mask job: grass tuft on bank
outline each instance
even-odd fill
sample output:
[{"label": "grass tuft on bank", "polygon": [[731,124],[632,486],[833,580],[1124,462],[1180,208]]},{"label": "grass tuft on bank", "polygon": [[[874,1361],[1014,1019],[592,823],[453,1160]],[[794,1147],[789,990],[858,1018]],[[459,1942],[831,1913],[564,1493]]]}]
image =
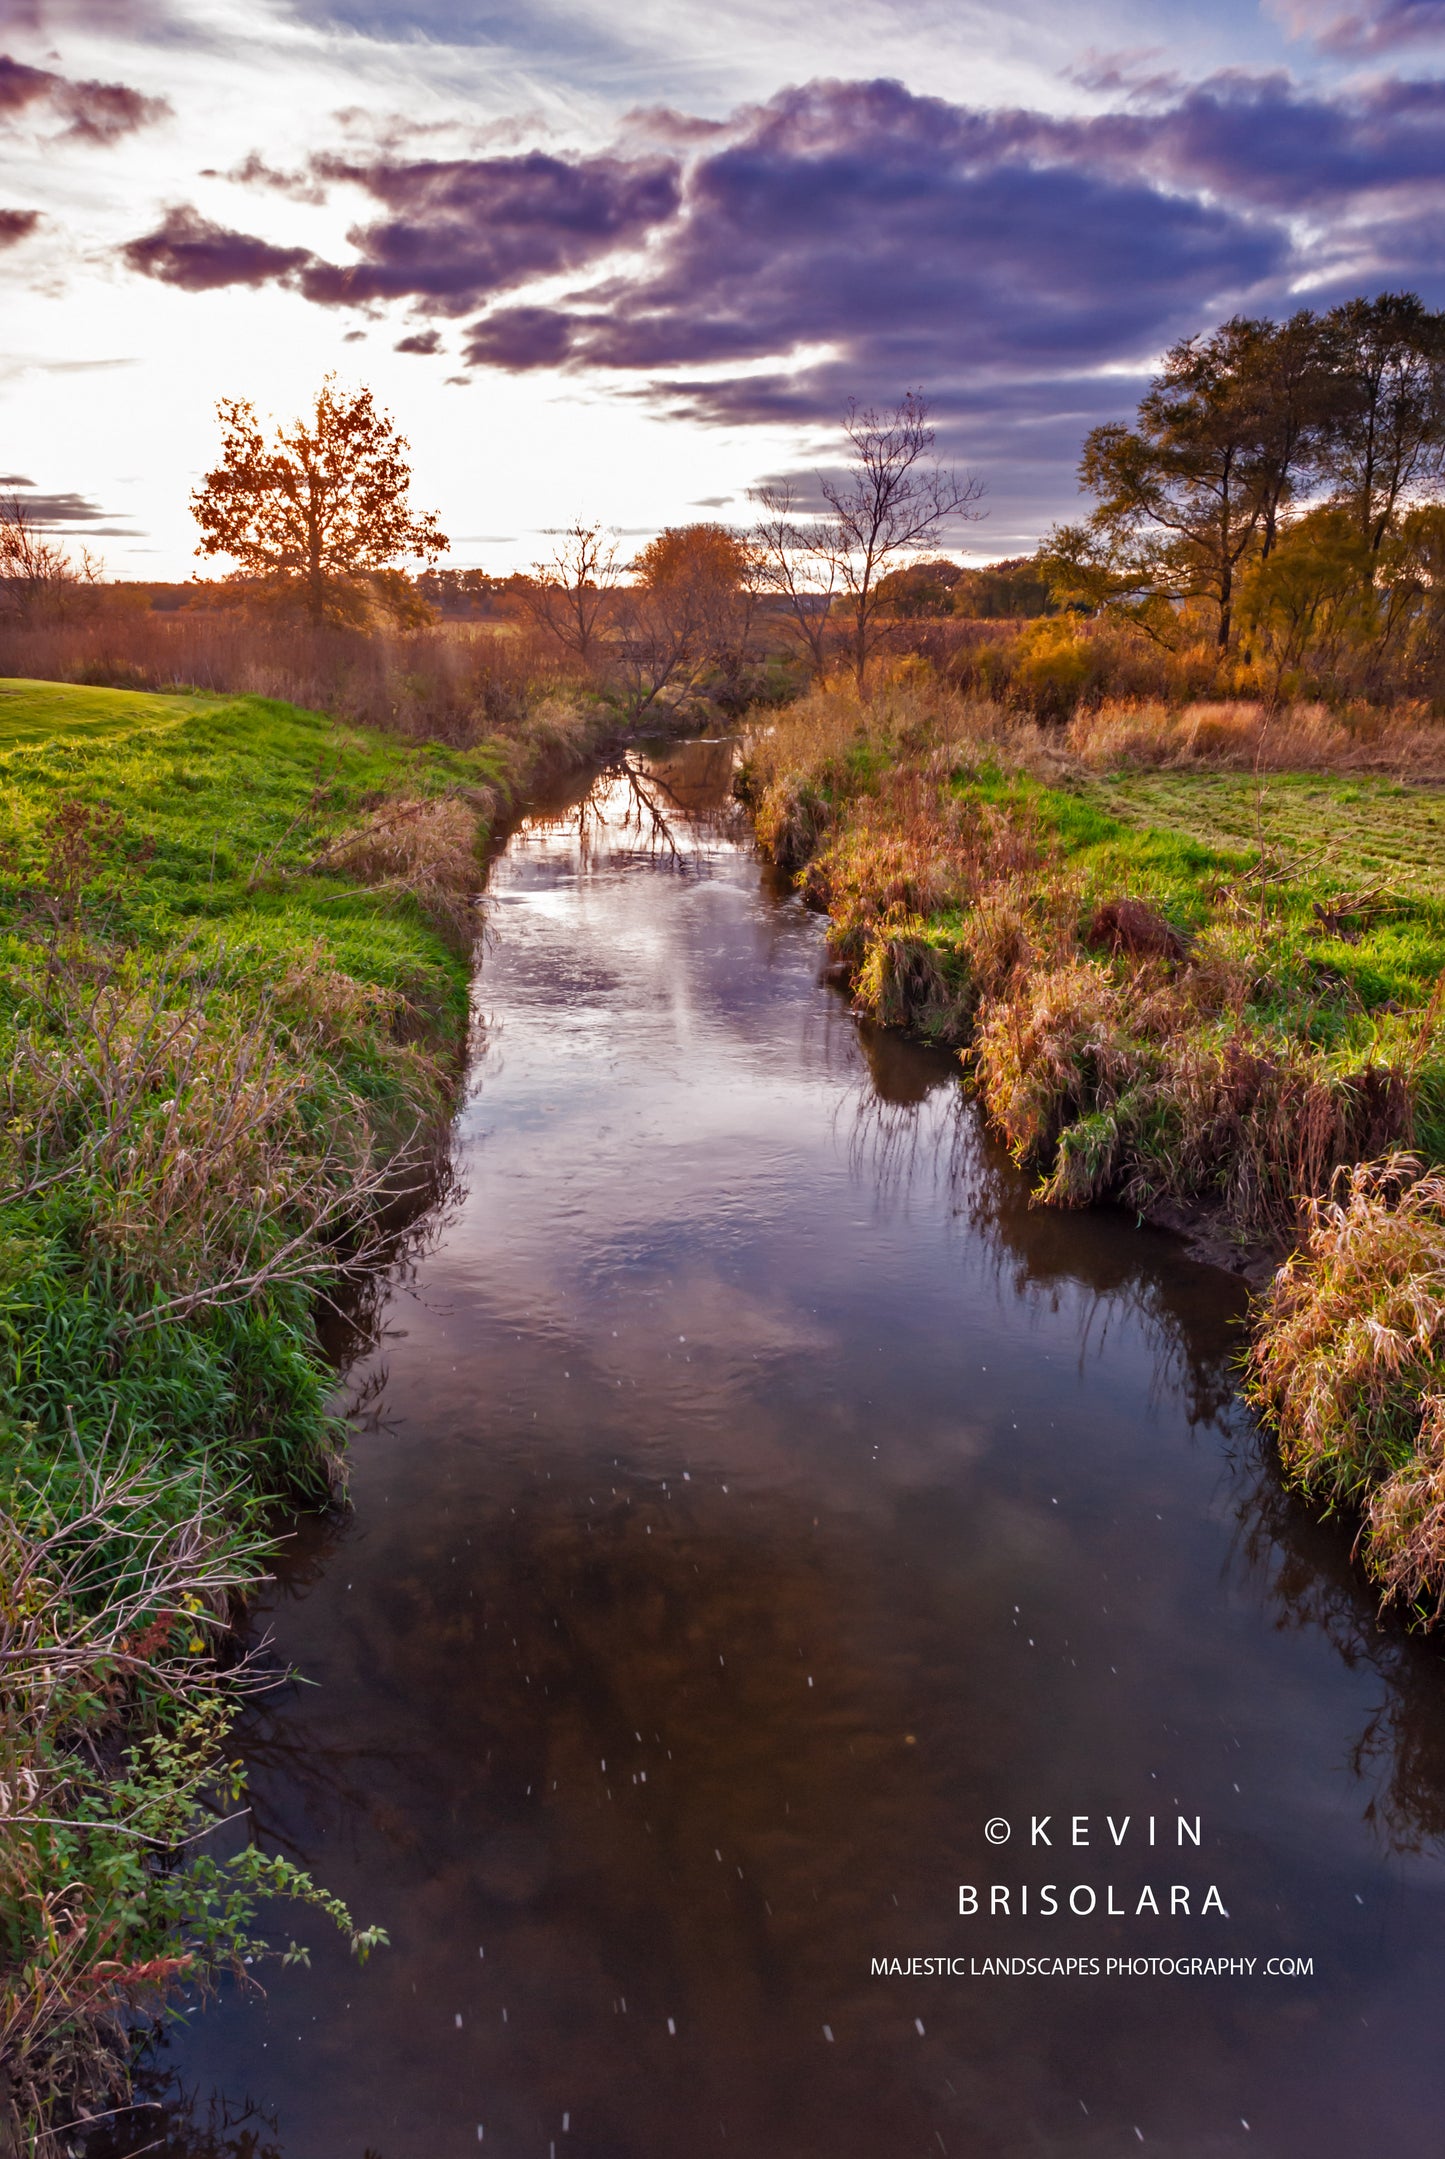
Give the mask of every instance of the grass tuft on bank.
[{"label": "grass tuft on bank", "polygon": [[315,1327],[316,1298],[371,1256],[381,1210],[430,1179],[465,1036],[472,893],[481,881],[481,842],[524,770],[527,743],[462,750],[402,741],[260,697],[166,696],[13,681],[0,683],[0,1680],[0,2142],[43,2137],[57,2107],[97,2099],[123,2077],[128,2023],[183,1981],[200,1986],[262,1954],[256,1915],[268,1895],[317,1905],[363,1952],[375,1939],[294,1867],[248,1846],[228,1860],[213,1856],[205,1832],[241,1800],[222,1742],[248,1674],[234,1668],[229,1629],[270,1552],[269,1511],[275,1500],[323,1501],[339,1488],[339,1439]]},{"label": "grass tuft on bank", "polygon": [[[865,702],[835,685],[756,733],[742,778],[763,846],[830,913],[830,946],[862,1010],[963,1051],[988,1113],[1017,1160],[1035,1170],[1039,1202],[1073,1206],[1107,1198],[1203,1237],[1224,1256],[1289,1259],[1259,1322],[1256,1399],[1277,1428],[1288,1473],[1326,1503],[1366,1509],[1365,1558],[1387,1594],[1437,1615],[1445,1579],[1445,1502],[1437,1493],[1440,1316],[1439,1180],[1422,1172],[1445,1157],[1445,878],[1436,841],[1445,824],[1445,792],[1408,787],[1400,770],[1365,772],[1318,717],[1276,728],[1230,709],[1213,730],[1198,711],[1113,731],[1130,753],[1111,768],[1094,725],[1052,734],[994,704],[965,700],[907,668]],[[1413,1295],[1436,1327],[1367,1378],[1352,1373],[1334,1325],[1305,1318],[1342,1297],[1358,1318],[1352,1341],[1377,1341],[1371,1300],[1405,1247]],[[1258,750],[1289,739],[1314,770],[1236,769],[1247,720]],[[1351,1237],[1365,1257],[1341,1275]],[[1321,1402],[1339,1391],[1326,1438]],[[1412,723],[1406,769],[1421,749]]]}]

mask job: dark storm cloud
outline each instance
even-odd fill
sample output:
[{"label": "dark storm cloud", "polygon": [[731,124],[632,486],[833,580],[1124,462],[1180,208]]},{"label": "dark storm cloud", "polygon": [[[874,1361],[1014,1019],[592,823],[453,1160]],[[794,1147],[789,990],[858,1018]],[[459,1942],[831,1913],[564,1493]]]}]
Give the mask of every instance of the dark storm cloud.
[{"label": "dark storm cloud", "polygon": [[127,244],[120,252],[133,270],[187,291],[198,292],[231,285],[258,286],[291,275],[313,259],[306,249],[277,247],[256,236],[230,230],[208,220],[190,206],[179,206],[169,211],[158,229]]},{"label": "dark storm cloud", "polygon": [[981,115],[883,83],[811,85],[773,99],[728,143],[693,164],[683,213],[666,231],[656,267],[569,308],[509,307],[474,325],[467,357],[518,370],[573,359],[627,369],[751,360],[822,342],[868,352],[878,373],[936,381],[966,365],[1076,365],[1151,346],[1166,326],[1220,294],[1244,291],[1281,270],[1289,245],[1280,229],[1124,173],[1112,158],[1088,160],[1074,144],[1052,144],[1036,115]]},{"label": "dark storm cloud", "polygon": [[40,221],[40,213],[35,210],[0,209],[0,249],[16,245],[34,232]]},{"label": "dark storm cloud", "polygon": [[400,353],[431,355],[437,353],[442,345],[439,331],[433,329],[422,333],[416,333],[405,337],[398,341],[393,349]]},{"label": "dark storm cloud", "polygon": [[335,158],[315,161],[318,178],[354,183],[387,207],[388,217],[358,226],[348,236],[362,259],[350,265],[313,264],[301,281],[307,297],[325,303],[367,303],[398,297],[423,299],[441,313],[457,313],[530,278],[578,268],[641,237],[677,213],[681,172],[674,159],[601,157],[570,159],[535,151],[528,154],[467,160],[359,163]]},{"label": "dark storm cloud", "polygon": [[64,132],[68,137],[106,144],[170,114],[172,108],[166,99],[145,96],[127,85],[94,81],[75,81],[47,70],[29,66],[0,54],[0,114],[17,114],[30,108],[53,113],[68,122]]}]

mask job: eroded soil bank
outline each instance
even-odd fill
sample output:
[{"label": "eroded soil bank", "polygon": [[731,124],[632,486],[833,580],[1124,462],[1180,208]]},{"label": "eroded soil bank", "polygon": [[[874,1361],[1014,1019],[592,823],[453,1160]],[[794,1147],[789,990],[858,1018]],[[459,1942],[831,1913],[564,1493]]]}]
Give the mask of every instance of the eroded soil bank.
[{"label": "eroded soil bank", "polygon": [[[353,1514],[303,1527],[262,1621],[307,1682],[270,1697],[242,1729],[262,1839],[299,1857],[393,1942],[359,1972],[339,1944],[187,2018],[152,2058],[148,2099],[92,2152],[414,2159],[473,2150],[575,2159],[895,2159],[895,2155],[1315,2154],[1430,2147],[1445,2097],[1437,2024],[1445,1964],[1445,1693],[1439,1649],[1379,1628],[1343,1536],[1282,1496],[1267,1450],[1234,1404],[1242,1289],[1121,1215],[1035,1211],[963,1095],[956,1060],[858,1025],[821,977],[824,926],[708,818],[727,798],[729,746],[691,743],[654,768],[666,835],[627,791],[523,825],[494,871],[476,993],[481,1043],[455,1135],[462,1194],[388,1298],[379,1344],[354,1368]],[[1241,1975],[1109,1974],[1107,1959],[1254,1959]],[[1098,1975],[985,1974],[986,1958],[1098,1959]],[[1009,1887],[1010,1915],[959,1917],[959,1885]],[[963,1959],[948,1975],[875,1976],[874,1960]],[[1278,1958],[1312,1959],[1308,1976],[1265,1976]],[[1032,1817],[1051,1816],[1052,1846],[1028,1846]],[[1100,1909],[1067,1912],[1081,1884]]]}]

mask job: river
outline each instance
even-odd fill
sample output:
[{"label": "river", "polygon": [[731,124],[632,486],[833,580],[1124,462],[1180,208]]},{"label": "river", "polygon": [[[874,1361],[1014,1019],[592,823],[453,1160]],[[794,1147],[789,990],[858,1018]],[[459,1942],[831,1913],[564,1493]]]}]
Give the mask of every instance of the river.
[{"label": "river", "polygon": [[376,1332],[351,1367],[353,1510],[302,1524],[258,1620],[299,1675],[244,1720],[257,1828],[391,1937],[362,1969],[311,1913],[272,1921],[311,1943],[311,1960],[188,2012],[151,2053],[142,2093],[104,2149],[240,2159],[697,2159],[1011,2159],[1029,2154],[1338,2157],[1440,2150],[1445,2116],[1445,1690],[1439,1651],[1377,1624],[1339,1525],[1315,1524],[1287,1496],[1232,1390],[1244,1297],[1237,1283],[1115,1212],[1043,1213],[984,1132],[954,1060],[870,1029],[821,978],[823,923],[773,882],[725,815],[732,745],[693,741],[543,807],[494,865],[476,981],[477,1046],[455,1128],[456,1193],[388,1285]]}]

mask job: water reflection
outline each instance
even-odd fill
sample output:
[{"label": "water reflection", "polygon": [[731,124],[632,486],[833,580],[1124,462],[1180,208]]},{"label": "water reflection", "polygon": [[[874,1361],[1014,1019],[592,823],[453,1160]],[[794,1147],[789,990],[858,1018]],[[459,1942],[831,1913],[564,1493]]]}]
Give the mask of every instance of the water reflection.
[{"label": "water reflection", "polygon": [[[1292,1505],[1232,1397],[1242,1292],[1119,1215],[1045,1213],[981,1130],[953,1061],[857,1024],[819,979],[821,925],[767,885],[725,821],[730,750],[702,743],[614,772],[528,824],[497,867],[478,991],[481,1048],[456,1135],[462,1190],[429,1249],[396,1268],[375,1339],[356,1361],[355,1514],[301,1527],[265,1620],[308,1680],[256,1705],[246,1729],[261,1831],[392,1932],[394,1947],[359,1974],[336,1948],[188,2021],[155,2057],[156,2088],[251,2094],[266,2117],[174,2097],[164,2150],[335,2159],[472,2149],[669,2159],[740,2148],[752,2159],[1059,2152],[1358,2154],[1387,2121],[1397,2148],[1427,2147],[1444,2093],[1433,2027],[1441,1954],[1442,1705],[1438,1654],[1376,1627],[1340,1534]],[[874,1956],[1220,1951],[1313,1954],[1309,1983],[882,1979]],[[989,1853],[984,1818],[1170,1817],[1177,1807],[1205,1824],[1197,1866],[1141,1849]],[[1114,1881],[1128,1917],[961,1922],[959,1882]],[[1224,1928],[1136,1917],[1138,1890],[1179,1869],[1228,1892]],[[95,2151],[144,2144],[141,2116]]]}]

